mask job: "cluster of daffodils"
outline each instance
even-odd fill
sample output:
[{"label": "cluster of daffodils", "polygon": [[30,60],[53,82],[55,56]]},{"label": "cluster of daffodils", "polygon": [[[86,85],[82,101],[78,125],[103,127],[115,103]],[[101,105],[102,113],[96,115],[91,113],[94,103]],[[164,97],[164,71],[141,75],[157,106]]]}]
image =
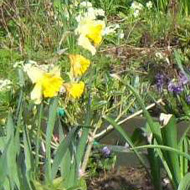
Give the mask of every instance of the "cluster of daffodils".
[{"label": "cluster of daffodils", "polygon": [[125,36],[123,32],[120,28],[119,24],[113,24],[106,27],[105,20],[104,22],[105,14],[104,10],[100,9],[94,8],[90,2],[86,1],[79,3],[79,13],[76,18],[77,23],[78,21],[78,26],[75,31],[76,35],[78,35],[78,45],[91,52],[92,55],[95,55],[97,47],[101,44],[103,37],[103,36],[115,34],[117,30],[118,36],[118,38],[121,39]]},{"label": "cluster of daffodils", "polygon": [[71,65],[70,75],[72,80],[73,81],[69,83],[65,83],[64,86],[68,92],[69,96],[72,96],[74,98],[79,98],[82,94],[84,90],[85,86],[85,85],[83,81],[78,81],[79,77],[83,75],[86,72],[90,65],[90,60],[89,60],[81,55],[77,54],[70,54],[69,57]]},{"label": "cluster of daffodils", "polygon": [[101,9],[96,9],[92,7],[91,3],[83,2],[82,5],[84,8],[85,6],[87,10],[85,12],[81,12],[77,17],[76,19],[78,23],[78,27],[76,28],[75,33],[79,36],[78,39],[78,45],[91,52],[92,55],[95,55],[96,51],[96,48],[100,45],[102,41],[102,37],[105,29],[105,21],[98,18],[99,16],[103,16],[104,18],[104,11]]},{"label": "cluster of daffodils", "polygon": [[[131,4],[130,10],[131,9],[133,13],[133,15],[135,18],[138,17],[144,8],[144,6],[142,4],[135,1]],[[146,7],[149,11],[153,6],[153,5],[151,1],[149,1],[146,3]]]},{"label": "cluster of daffodils", "polygon": [[43,98],[50,98],[54,97],[58,95],[58,93],[65,92],[66,92],[69,97],[69,98],[73,98],[75,99],[80,97],[84,91],[85,86],[84,82],[80,81],[78,81],[78,78],[84,74],[90,65],[90,61],[84,57],[80,55],[76,54],[72,54],[74,55],[69,55],[71,66],[70,74],[72,79],[70,82],[66,82],[62,79],[61,74],[60,68],[58,66],[54,66],[50,65],[49,67],[30,63],[24,65],[24,70],[27,74],[31,81],[34,85],[34,87],[31,93],[31,98],[34,102],[36,104],[40,104]]},{"label": "cluster of daffodils", "polygon": [[[81,80],[81,76],[86,72],[90,65],[90,60],[79,54],[70,54],[68,55],[70,62],[70,71],[71,72],[67,73],[69,77],[69,81],[65,81],[61,76],[61,71],[58,66],[48,65],[39,65],[35,62],[30,60],[28,64],[24,64],[24,62],[17,62],[13,67],[24,67],[24,70],[27,74],[34,86],[34,87],[31,93],[31,98],[35,104],[40,104],[43,98],[51,98],[58,95],[58,94],[63,95],[64,92],[68,98],[75,99],[80,98],[84,91],[85,87],[85,83]],[[100,9],[94,9],[91,3],[87,2],[82,2],[80,5],[83,10],[77,18],[78,23],[78,27],[76,28],[75,32],[78,36],[78,45],[91,52],[93,56],[96,52],[96,48],[101,44],[104,33],[105,27],[105,22],[98,17],[100,16],[104,16],[104,11]]]}]

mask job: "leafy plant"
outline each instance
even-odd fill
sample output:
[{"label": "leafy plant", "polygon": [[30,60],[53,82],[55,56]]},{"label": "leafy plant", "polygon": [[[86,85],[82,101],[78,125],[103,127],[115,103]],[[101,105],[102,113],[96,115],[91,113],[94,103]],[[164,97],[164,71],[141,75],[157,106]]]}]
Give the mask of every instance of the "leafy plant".
[{"label": "leafy plant", "polygon": [[[142,100],[134,88],[120,79],[121,82],[127,86],[133,92],[142,108],[145,116],[147,120],[148,125],[153,136],[153,140],[150,143],[150,145],[140,146],[142,147],[136,147],[132,144],[130,139],[120,126],[112,119],[110,117],[104,116],[107,121],[112,124],[125,139],[135,153],[138,157],[142,164],[142,160],[136,151],[140,148],[156,148],[154,153],[149,151],[150,160],[154,158],[154,162],[149,162],[152,170],[151,174],[152,174],[153,183],[156,189],[158,188],[162,189],[161,185],[160,175],[158,171],[160,170],[159,160],[156,160],[155,154],[156,153],[161,161],[167,173],[172,185],[174,189],[177,189],[179,185],[181,180],[184,176],[184,168],[186,172],[188,167],[186,160],[183,163],[184,159],[180,164],[180,156],[182,156],[189,160],[190,158],[188,154],[188,149],[186,148],[181,150],[181,143],[178,148],[177,133],[176,121],[173,115],[168,115],[163,117],[164,126],[162,127],[157,123],[154,122],[147,110],[146,110]],[[184,136],[187,134],[185,132]],[[158,181],[155,180],[160,180]]]}]

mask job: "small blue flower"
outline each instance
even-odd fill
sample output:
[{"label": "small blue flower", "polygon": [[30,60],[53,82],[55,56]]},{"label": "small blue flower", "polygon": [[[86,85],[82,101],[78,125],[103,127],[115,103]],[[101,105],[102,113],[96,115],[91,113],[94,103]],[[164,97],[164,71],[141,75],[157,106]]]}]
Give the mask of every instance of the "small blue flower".
[{"label": "small blue flower", "polygon": [[103,146],[102,152],[105,157],[109,157],[111,153],[111,151],[106,145],[104,148]]},{"label": "small blue flower", "polygon": [[158,91],[161,92],[162,92],[164,84],[165,78],[166,77],[162,74],[158,73],[156,76],[156,86]]},{"label": "small blue flower", "polygon": [[179,79],[179,82],[183,84],[184,85],[188,83],[189,81],[187,76],[185,76],[187,75],[181,72],[179,72],[179,77],[178,75]]},{"label": "small blue flower", "polygon": [[168,87],[168,91],[173,92],[175,94],[180,94],[184,89],[182,83],[175,81],[173,81],[173,80],[169,82]]}]

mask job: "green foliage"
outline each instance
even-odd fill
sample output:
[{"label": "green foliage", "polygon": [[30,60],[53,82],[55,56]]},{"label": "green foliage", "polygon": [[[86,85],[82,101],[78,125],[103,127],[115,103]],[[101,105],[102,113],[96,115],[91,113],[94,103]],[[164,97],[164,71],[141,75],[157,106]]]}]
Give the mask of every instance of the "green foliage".
[{"label": "green foliage", "polygon": [[[162,130],[161,130],[163,138],[163,145],[168,146],[172,148],[178,149],[177,132],[177,128],[176,121],[175,117],[171,117],[168,123],[164,126]],[[176,186],[179,184],[180,178],[180,174],[179,157],[175,153],[171,152],[165,152],[167,153],[163,153],[166,161],[169,167],[171,172],[173,175],[173,179]]]},{"label": "green foliage", "polygon": [[181,181],[179,185],[178,190],[189,190],[190,188],[190,173],[187,173]]},{"label": "green foliage", "polygon": [[94,149],[92,151],[92,155],[90,156],[87,168],[87,171],[90,177],[98,177],[98,176],[100,172],[104,172],[109,171],[114,168],[116,160],[116,155],[112,152],[107,156],[104,155],[102,151],[102,148],[97,148],[99,147],[94,146]]},{"label": "green foliage", "polygon": [[[156,125],[153,121],[150,115],[145,108],[145,107],[141,98],[133,87],[126,83],[120,79],[120,81],[130,88],[131,91],[133,92],[142,108],[145,116],[149,125],[151,133],[152,133],[154,141],[152,147],[151,145],[147,145],[138,148],[141,148],[158,148],[157,152],[156,149],[155,150],[160,158],[170,179],[174,189],[175,189],[179,186],[181,179],[181,175],[183,178],[184,174],[184,168],[186,172],[187,171],[188,165],[186,159],[185,163],[181,162],[181,166],[179,160],[180,159],[180,155],[182,155],[187,159],[189,160],[188,150],[187,148],[183,149],[181,149],[185,152],[182,152],[180,147],[178,147],[177,135],[176,120],[173,116],[169,115],[165,116],[165,118],[163,118],[163,123],[168,122],[163,126],[162,130],[160,125]],[[160,182],[160,175],[158,171],[160,170],[159,162],[156,158],[152,151],[149,151],[150,161],[153,156],[155,160],[154,164],[151,160],[150,164],[152,169],[152,179],[154,180],[158,180],[155,184],[155,188],[160,188],[161,190],[161,185],[159,184],[158,186],[157,182]],[[125,139],[130,146],[135,151],[139,149],[132,144],[131,145],[131,141],[129,137],[127,137],[125,133],[119,125],[113,120],[111,118],[105,117],[107,121],[109,121],[121,134]],[[137,152],[135,152],[137,155],[139,159]],[[184,135],[185,136],[186,132]]]},{"label": "green foliage", "polygon": [[12,63],[15,62],[21,58],[21,56],[16,52],[9,49],[0,49],[0,66],[1,64],[0,71],[0,76],[3,77],[3,76],[9,79],[15,80],[16,76],[14,70],[12,66]]}]

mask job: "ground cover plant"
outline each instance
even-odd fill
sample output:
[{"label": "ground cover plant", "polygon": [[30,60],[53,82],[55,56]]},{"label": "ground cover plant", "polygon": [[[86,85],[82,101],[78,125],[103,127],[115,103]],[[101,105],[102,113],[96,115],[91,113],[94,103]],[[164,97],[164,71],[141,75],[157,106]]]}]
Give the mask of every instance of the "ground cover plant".
[{"label": "ground cover plant", "polygon": [[[6,190],[27,189],[31,190],[68,189],[89,189],[89,179],[98,175],[100,171],[105,173],[113,168],[117,160],[116,153],[133,152],[144,169],[155,190],[168,189],[182,190],[189,189],[190,184],[189,171],[189,126],[179,137],[177,122],[182,121],[189,121],[190,116],[189,65],[189,35],[190,31],[189,20],[190,3],[186,0],[134,1],[120,0],[76,1],[46,0],[42,1],[2,0],[0,4],[0,123],[0,189]],[[146,119],[146,127],[136,129],[132,135],[124,130],[122,124],[134,117],[142,114]],[[113,129],[117,131],[125,143],[125,147],[117,144],[109,145],[99,143],[99,139]],[[138,187],[130,185],[121,185],[121,189],[134,189]],[[106,190],[106,185],[101,187]],[[170,185],[166,188],[166,182]],[[140,187],[145,189],[149,187]]]}]

